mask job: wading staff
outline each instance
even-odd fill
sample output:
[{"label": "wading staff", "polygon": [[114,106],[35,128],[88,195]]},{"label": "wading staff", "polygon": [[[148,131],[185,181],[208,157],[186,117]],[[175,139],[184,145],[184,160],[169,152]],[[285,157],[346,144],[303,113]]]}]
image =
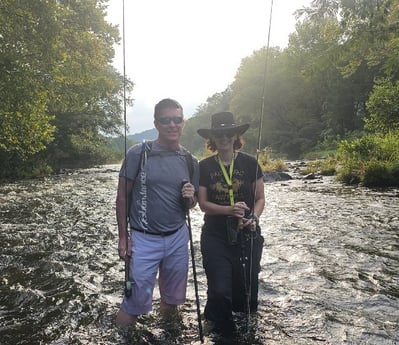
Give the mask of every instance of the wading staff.
[{"label": "wading staff", "polygon": [[[184,197],[183,203],[183,207],[186,214],[186,217],[189,234],[190,246],[191,257],[192,263],[193,277],[195,293],[196,304],[199,335],[201,343],[205,342],[204,341],[203,331],[202,327],[201,314],[199,298],[198,290],[198,286],[195,261],[195,256],[193,240],[191,224],[190,211],[190,200]],[[185,180],[182,182],[182,186],[190,181]]]},{"label": "wading staff", "polygon": [[125,231],[127,232],[125,238],[126,238],[125,245],[124,273],[125,277],[124,286],[124,293],[126,297],[130,297],[132,292],[132,288],[130,278],[130,258],[127,254],[129,249],[129,240],[130,236],[128,228],[129,223],[128,219],[129,215],[129,201],[128,203],[129,194],[127,190],[127,166],[126,162],[127,148],[127,130],[126,107],[126,68],[125,61],[126,63],[125,54],[125,1],[123,0],[122,3],[122,31],[123,61],[123,102],[124,124],[124,157],[125,161],[124,165],[125,193]]}]

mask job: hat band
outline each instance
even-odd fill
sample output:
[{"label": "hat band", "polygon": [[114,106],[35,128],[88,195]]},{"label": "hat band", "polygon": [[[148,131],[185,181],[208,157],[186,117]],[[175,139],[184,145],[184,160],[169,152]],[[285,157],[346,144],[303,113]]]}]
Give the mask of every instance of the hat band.
[{"label": "hat band", "polygon": [[219,128],[230,127],[234,127],[237,125],[234,123],[220,123],[222,124],[217,124],[219,125],[212,127],[216,129]]}]

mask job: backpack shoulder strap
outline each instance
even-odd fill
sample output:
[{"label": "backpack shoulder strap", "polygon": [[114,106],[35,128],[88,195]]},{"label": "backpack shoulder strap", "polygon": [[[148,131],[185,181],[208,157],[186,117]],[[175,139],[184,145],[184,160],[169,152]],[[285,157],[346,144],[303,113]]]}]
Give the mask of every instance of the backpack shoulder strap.
[{"label": "backpack shoulder strap", "polygon": [[151,152],[152,148],[152,141],[145,142],[147,141],[143,140],[141,150],[140,156],[139,167],[137,171],[136,177],[136,179],[141,170],[142,171],[147,161],[147,157],[149,152]]},{"label": "backpack shoulder strap", "polygon": [[[142,147],[140,155],[140,162],[138,171],[136,175],[136,178],[139,173],[144,167],[147,161],[148,156],[155,155],[162,155],[162,153],[154,152],[152,152],[152,147],[153,141],[149,141],[147,142],[143,139],[142,146]],[[183,146],[183,150],[185,157],[189,174],[190,182],[192,182],[194,167],[193,157],[191,153],[186,149]]]},{"label": "backpack shoulder strap", "polygon": [[189,174],[190,182],[192,182],[193,175],[194,171],[194,166],[193,157],[191,153],[187,150],[184,147],[183,150],[185,153],[185,157],[188,170]]}]

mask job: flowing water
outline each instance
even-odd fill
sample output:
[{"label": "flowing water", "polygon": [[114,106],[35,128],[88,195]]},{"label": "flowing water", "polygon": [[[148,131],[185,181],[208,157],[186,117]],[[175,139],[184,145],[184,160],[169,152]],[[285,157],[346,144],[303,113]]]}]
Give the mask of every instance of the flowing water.
[{"label": "flowing water", "polygon": [[[399,189],[373,190],[362,187],[353,188],[340,185],[330,178],[320,180],[310,181],[295,179],[285,182],[269,183],[265,185],[267,206],[260,220],[265,241],[260,278],[260,307],[257,315],[251,315],[249,323],[245,315],[235,315],[241,332],[235,339],[227,341],[205,334],[204,344],[399,344]],[[153,312],[140,319],[136,329],[126,331],[118,330],[113,321],[121,299],[123,280],[123,264],[118,259],[116,247],[117,242],[114,209],[118,170],[115,165],[94,169],[74,171],[40,180],[26,181],[0,185],[0,344],[105,344],[199,344],[197,311],[191,269],[186,303],[182,306],[180,314],[173,322],[161,319],[158,314],[159,296],[156,289]],[[197,207],[191,214],[200,302],[202,310],[206,299],[206,284],[199,251],[199,234],[203,215]]]}]

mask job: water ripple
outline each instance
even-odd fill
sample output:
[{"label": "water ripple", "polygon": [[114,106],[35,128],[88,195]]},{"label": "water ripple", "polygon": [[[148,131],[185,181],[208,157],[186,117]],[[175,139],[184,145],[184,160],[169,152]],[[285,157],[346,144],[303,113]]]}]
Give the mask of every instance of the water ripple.
[{"label": "water ripple", "polygon": [[[381,344],[393,345],[399,343],[399,193],[397,189],[375,190],[342,186],[329,177],[315,183],[295,179],[286,183],[265,184],[266,209],[260,220],[265,241],[260,278],[260,303],[258,315],[252,316],[246,333],[246,315],[235,314],[241,333],[228,344],[285,344]],[[121,331],[114,326],[114,315],[119,305],[122,293],[123,267],[116,254],[117,236],[115,216],[115,201],[118,167],[112,166],[71,172],[39,180],[0,185],[0,344],[22,344],[97,344],[199,344],[193,278],[190,272],[187,300],[181,309],[180,318],[167,323],[158,316],[159,296],[155,291],[154,312],[141,318],[136,330]],[[202,309],[206,299],[206,282],[199,249],[200,230],[203,215],[197,206],[191,213],[200,298]],[[220,339],[206,336],[206,344],[226,344]]]}]

